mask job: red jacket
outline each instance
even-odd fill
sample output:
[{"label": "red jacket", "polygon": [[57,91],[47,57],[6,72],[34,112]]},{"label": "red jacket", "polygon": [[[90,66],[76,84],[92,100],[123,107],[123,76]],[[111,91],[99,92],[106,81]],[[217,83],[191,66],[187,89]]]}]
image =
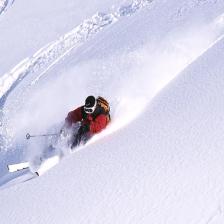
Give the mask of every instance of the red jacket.
[{"label": "red jacket", "polygon": [[65,120],[68,125],[69,126],[73,125],[72,124],[80,121],[82,125],[87,124],[89,125],[89,129],[91,134],[99,133],[100,131],[106,127],[109,121],[108,120],[108,115],[104,113],[103,112],[101,108],[96,108],[96,109],[93,114],[88,114],[84,112],[84,106],[82,106],[78,108],[68,113],[68,114]]}]

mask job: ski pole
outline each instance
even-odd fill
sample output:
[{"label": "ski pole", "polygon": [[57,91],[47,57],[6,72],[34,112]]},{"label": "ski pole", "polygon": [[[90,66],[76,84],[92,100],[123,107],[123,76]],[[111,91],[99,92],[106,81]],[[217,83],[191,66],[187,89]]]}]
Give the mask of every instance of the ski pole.
[{"label": "ski pole", "polygon": [[31,135],[28,133],[27,132],[26,137],[27,140],[33,137],[42,137],[55,136],[59,134],[60,133],[46,134],[35,135]]}]

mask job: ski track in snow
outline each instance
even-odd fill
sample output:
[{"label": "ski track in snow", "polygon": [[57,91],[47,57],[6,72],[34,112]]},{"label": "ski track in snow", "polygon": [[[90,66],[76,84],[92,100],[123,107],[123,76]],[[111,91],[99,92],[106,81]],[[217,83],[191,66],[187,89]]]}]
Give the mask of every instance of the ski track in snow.
[{"label": "ski track in snow", "polygon": [[115,23],[122,17],[129,16],[135,13],[153,1],[154,0],[134,0],[131,4],[122,6],[113,12],[107,14],[99,12],[92,16],[92,18],[86,20],[81,24],[55,41],[46,45],[46,46],[42,48],[31,57],[25,59],[13,68],[10,72],[3,75],[0,80],[0,98],[1,106],[4,106],[4,101],[9,93],[28,75],[32,73],[39,73],[36,79],[32,81],[30,85],[34,85],[50,68],[66,55],[73,49],[78,47],[83,44],[89,39],[104,29]]},{"label": "ski track in snow", "polygon": [[7,11],[7,10],[11,5],[12,7],[12,5],[14,2],[14,0],[0,0],[0,15],[6,11]]}]

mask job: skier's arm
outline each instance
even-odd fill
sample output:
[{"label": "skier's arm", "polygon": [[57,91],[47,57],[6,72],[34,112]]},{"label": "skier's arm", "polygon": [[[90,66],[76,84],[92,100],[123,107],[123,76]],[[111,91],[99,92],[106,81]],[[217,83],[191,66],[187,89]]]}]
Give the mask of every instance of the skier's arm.
[{"label": "skier's arm", "polygon": [[93,134],[98,133],[107,126],[107,116],[102,114],[103,115],[99,115],[95,120],[90,122],[89,130],[91,134],[92,133]]},{"label": "skier's arm", "polygon": [[82,120],[82,116],[81,107],[80,107],[76,109],[68,113],[68,114],[65,120],[66,125],[69,127],[74,123],[75,123]]}]

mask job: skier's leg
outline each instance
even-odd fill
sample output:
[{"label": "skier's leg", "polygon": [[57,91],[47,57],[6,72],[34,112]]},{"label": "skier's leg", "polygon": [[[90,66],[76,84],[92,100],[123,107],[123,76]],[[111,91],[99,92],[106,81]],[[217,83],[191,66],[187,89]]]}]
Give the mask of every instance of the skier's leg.
[{"label": "skier's leg", "polygon": [[80,135],[77,133],[74,137],[74,138],[72,142],[71,149],[75,148],[76,147],[80,144],[81,140],[81,135]]},{"label": "skier's leg", "polygon": [[89,133],[85,133],[82,137],[81,142],[83,143],[81,144],[86,144],[92,137],[93,135]]},{"label": "skier's leg", "polygon": [[74,137],[73,144],[72,142],[71,149],[72,149],[76,147],[81,144],[84,145],[88,142],[87,141],[91,139],[92,135],[93,134],[87,133],[86,133],[82,135],[78,134],[75,136]]}]

